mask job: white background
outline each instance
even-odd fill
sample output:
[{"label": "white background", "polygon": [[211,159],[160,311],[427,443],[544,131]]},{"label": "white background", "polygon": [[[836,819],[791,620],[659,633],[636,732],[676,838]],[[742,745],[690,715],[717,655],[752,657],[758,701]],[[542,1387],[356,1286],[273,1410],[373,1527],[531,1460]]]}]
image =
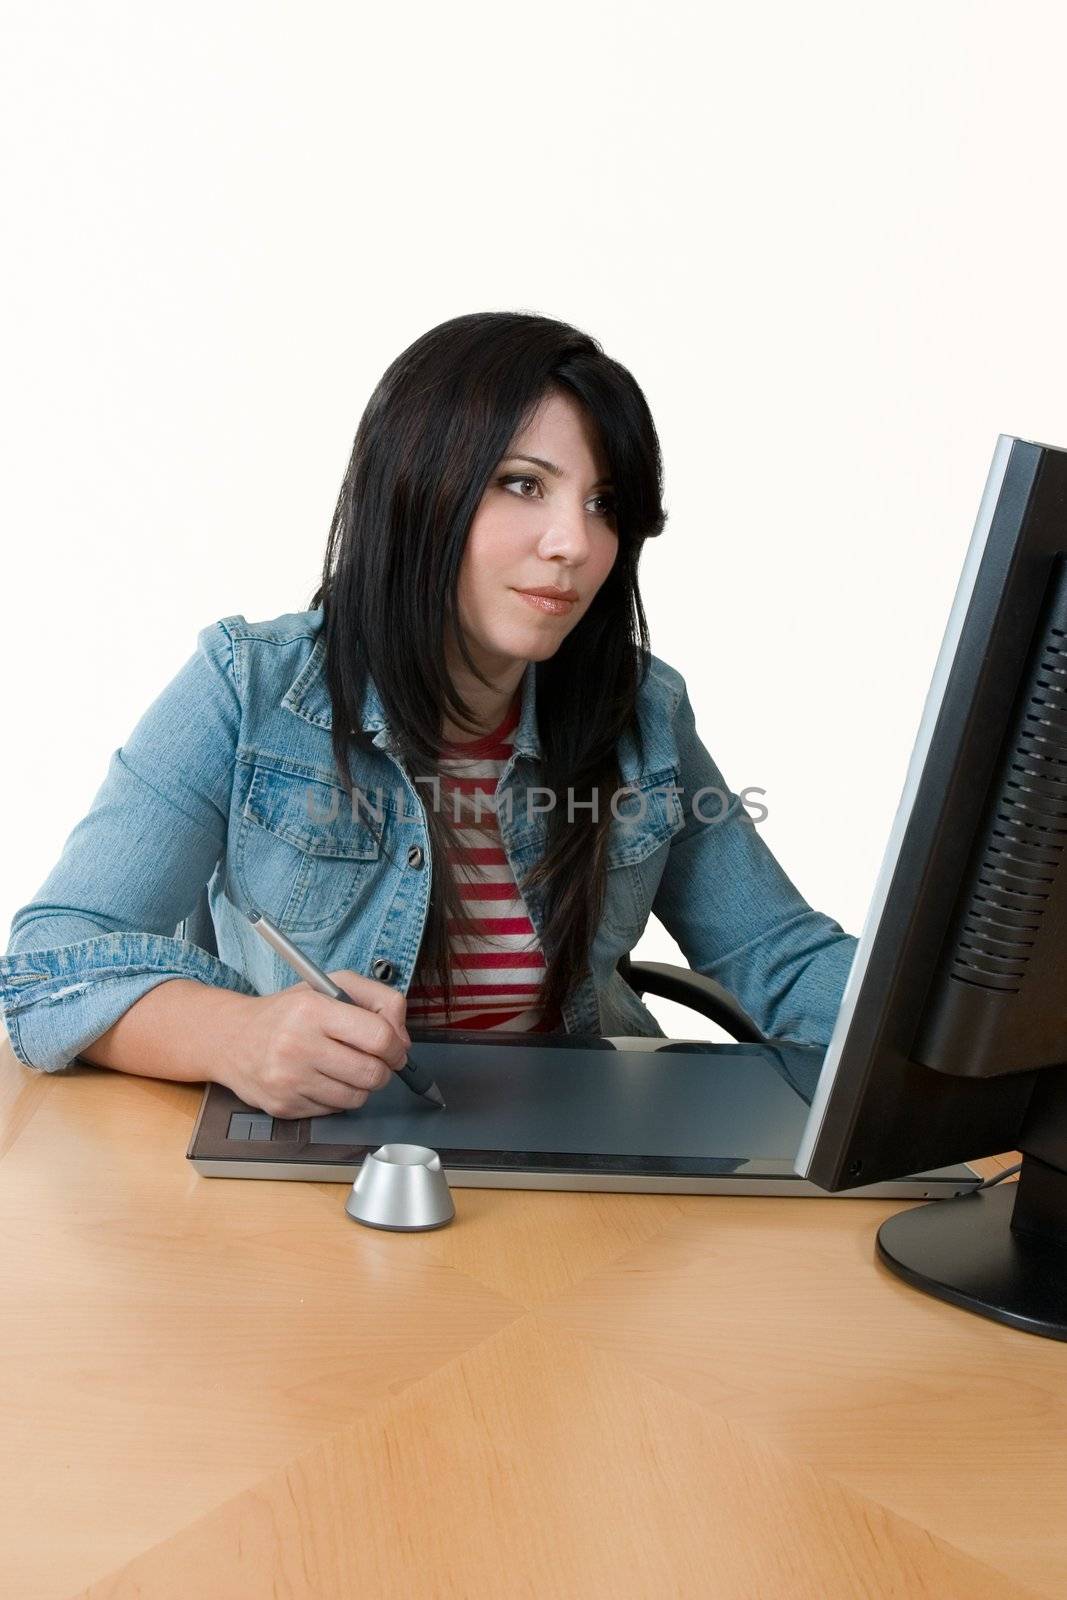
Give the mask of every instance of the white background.
[{"label": "white background", "polygon": [[[808,901],[859,933],[898,799],[920,713],[998,432],[1067,447],[1063,91],[1067,14],[1052,4],[769,4],[409,4],[389,12],[323,3],[9,4],[0,54],[0,137],[5,154],[2,430],[4,768],[0,935],[42,881],[137,717],[192,652],[199,628],[234,611],[254,621],[306,606],[319,577],[328,524],[360,412],[386,364],[432,324],[471,309],[526,309],[576,322],[633,371],[650,403],[664,450],[669,528],[644,556],[642,586],[655,651],[685,673],[703,738],[733,788],[765,788],[763,835]],[[653,922],[637,953],[677,960],[674,942]],[[670,1032],[704,1032],[692,1013],[652,1002]]]}]

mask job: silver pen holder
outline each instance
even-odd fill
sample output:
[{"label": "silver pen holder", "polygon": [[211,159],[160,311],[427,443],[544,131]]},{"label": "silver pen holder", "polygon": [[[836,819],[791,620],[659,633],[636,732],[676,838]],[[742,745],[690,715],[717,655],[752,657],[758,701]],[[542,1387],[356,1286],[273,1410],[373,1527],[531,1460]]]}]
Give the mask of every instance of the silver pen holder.
[{"label": "silver pen holder", "polygon": [[382,1145],[366,1157],[348,1197],[345,1209],[350,1216],[368,1226],[397,1231],[427,1230],[443,1226],[455,1216],[455,1207],[439,1155],[428,1147],[412,1144],[393,1143]]}]

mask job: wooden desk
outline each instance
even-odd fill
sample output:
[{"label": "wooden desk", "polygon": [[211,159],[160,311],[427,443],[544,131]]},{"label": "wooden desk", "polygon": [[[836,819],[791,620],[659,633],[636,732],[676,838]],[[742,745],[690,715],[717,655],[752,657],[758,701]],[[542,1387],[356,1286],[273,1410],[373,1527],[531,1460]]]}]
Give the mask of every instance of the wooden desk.
[{"label": "wooden desk", "polygon": [[201,1179],[184,1157],[201,1090],[84,1067],[54,1078],[29,1073],[2,1041],[0,1053],[0,1215],[4,1268],[0,1477],[0,1592],[11,1600],[258,1600],[258,1596],[484,1600],[626,1597],[996,1600],[1067,1594],[1067,1347],[978,1318],[909,1288],[874,1261],[875,1226],[904,1202],[454,1189],[457,1218],[440,1232],[401,1235],[366,1229],[345,1216],[346,1185]]}]

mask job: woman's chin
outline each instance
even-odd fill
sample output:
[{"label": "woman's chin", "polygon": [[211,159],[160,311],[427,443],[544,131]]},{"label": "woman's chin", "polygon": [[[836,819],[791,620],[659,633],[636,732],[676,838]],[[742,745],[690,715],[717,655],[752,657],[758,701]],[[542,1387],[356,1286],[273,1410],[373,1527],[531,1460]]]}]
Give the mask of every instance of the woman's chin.
[{"label": "woman's chin", "polygon": [[525,663],[547,659],[556,653],[562,641],[562,635],[549,636],[547,631],[535,631],[520,641],[515,641],[512,654],[514,659]]}]

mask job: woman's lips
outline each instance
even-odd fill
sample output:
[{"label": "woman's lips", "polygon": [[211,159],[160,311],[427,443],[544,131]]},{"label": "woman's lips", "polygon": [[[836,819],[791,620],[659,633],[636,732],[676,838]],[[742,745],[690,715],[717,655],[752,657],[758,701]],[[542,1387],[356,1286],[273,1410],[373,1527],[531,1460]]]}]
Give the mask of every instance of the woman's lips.
[{"label": "woman's lips", "polygon": [[557,600],[516,590],[517,595],[528,604],[545,613],[552,615],[561,616],[567,614],[577,602],[570,600]]}]

